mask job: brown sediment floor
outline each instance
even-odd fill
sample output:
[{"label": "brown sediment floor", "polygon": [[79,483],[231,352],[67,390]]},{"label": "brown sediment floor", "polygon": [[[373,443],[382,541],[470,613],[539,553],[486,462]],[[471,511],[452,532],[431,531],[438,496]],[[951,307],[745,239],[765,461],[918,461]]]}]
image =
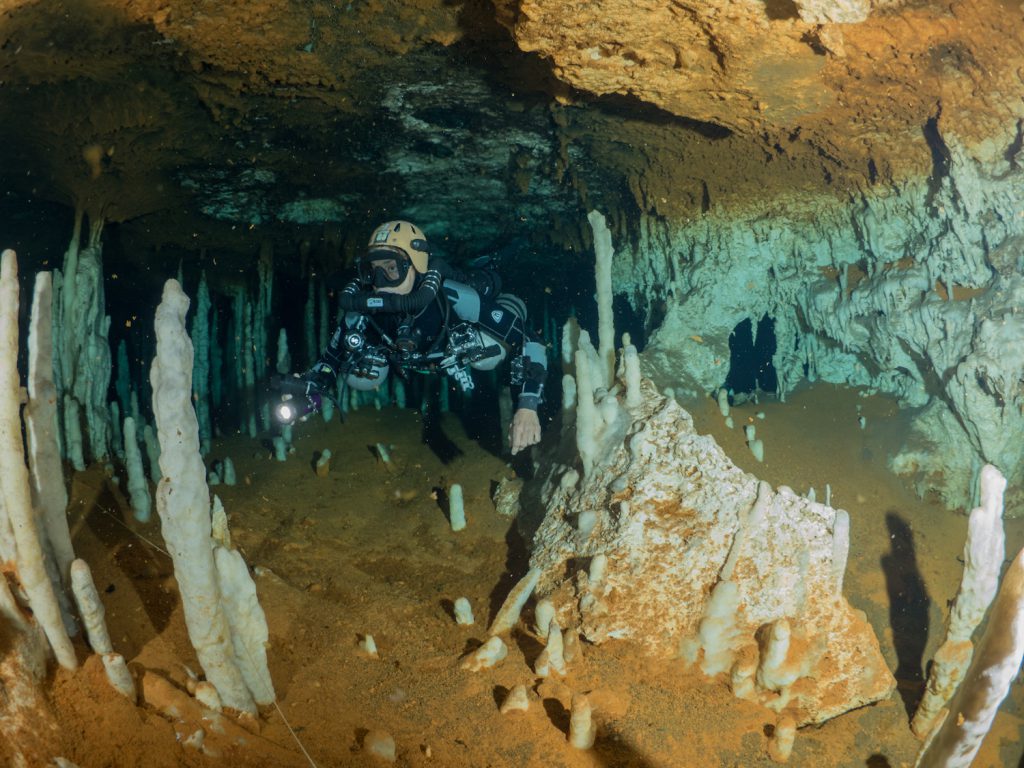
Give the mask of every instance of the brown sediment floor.
[{"label": "brown sediment floor", "polygon": [[[724,684],[688,675],[677,662],[650,662],[624,642],[588,647],[564,680],[541,682],[531,670],[542,646],[526,630],[514,634],[507,659],[493,670],[473,674],[459,669],[459,657],[486,639],[486,625],[514,582],[526,569],[527,549],[512,523],[496,515],[490,497],[494,483],[513,471],[468,436],[456,416],[442,421],[448,464],[422,442],[422,421],[416,411],[362,409],[342,424],[313,421],[296,429],[295,456],[279,464],[259,442],[237,437],[216,442],[213,457],[231,456],[238,470],[238,486],[214,488],[225,504],[234,541],[254,569],[271,636],[270,663],[280,707],[264,710],[260,734],[247,746],[213,760],[179,744],[171,724],[153,711],[131,706],[108,687],[94,658],[76,676],[58,673],[53,691],[68,757],[83,768],[98,766],[356,766],[376,763],[360,746],[368,729],[384,729],[396,738],[399,766],[765,766],[771,712],[733,698]],[[845,592],[854,606],[865,610],[901,686],[892,699],[798,733],[792,766],[911,766],[918,745],[908,730],[907,704],[919,695],[923,669],[939,641],[944,614],[960,578],[966,518],[917,499],[884,466],[907,424],[890,400],[827,385],[796,392],[786,402],[734,407],[735,430],[727,430],[714,402],[691,404],[698,431],[712,433],[741,468],[803,493],[813,484],[820,501],[829,482],[833,503],[851,514],[851,549]],[[75,476],[72,510],[76,550],[90,563],[105,603],[113,642],[133,665],[159,671],[184,687],[187,666],[199,670],[186,636],[169,560],[160,550],[159,525],[124,524],[123,500],[93,471]],[[975,766],[1017,766],[1021,759],[1022,691],[1015,685]],[[600,729],[595,750],[581,754],[567,745],[568,707],[574,691],[589,691]],[[468,528],[453,535],[437,492],[454,481],[464,485]],[[518,683],[531,689],[530,711],[502,717],[496,709],[506,691]],[[765,464],[758,464],[744,444],[741,426],[750,417],[766,446]],[[459,628],[451,617],[452,602],[468,597],[478,623]],[[1024,543],[1024,521],[1007,522],[1007,551],[1013,555]],[[326,479],[315,476],[312,458],[325,447],[333,451],[332,470]],[[357,643],[367,632],[375,637],[380,659],[362,656]],[[391,446],[392,469],[382,465],[372,447],[379,442]],[[856,405],[867,418],[866,430],[858,427]]]}]

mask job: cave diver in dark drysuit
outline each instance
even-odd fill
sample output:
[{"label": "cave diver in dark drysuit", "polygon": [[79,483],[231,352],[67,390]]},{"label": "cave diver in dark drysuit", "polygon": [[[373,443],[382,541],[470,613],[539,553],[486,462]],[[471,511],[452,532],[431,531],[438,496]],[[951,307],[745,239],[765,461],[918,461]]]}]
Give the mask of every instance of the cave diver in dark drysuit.
[{"label": "cave diver in dark drysuit", "polygon": [[511,354],[512,386],[519,389],[518,402],[508,433],[512,455],[540,441],[539,407],[546,377],[546,349],[530,337],[526,325],[526,308],[520,298],[500,292],[500,280],[494,271],[480,270],[462,272],[431,256],[423,231],[408,221],[388,221],[374,230],[365,254],[358,261],[358,278],[346,284],[338,299],[345,314],[343,324],[337,328],[319,360],[301,377],[308,396],[325,396],[334,391],[339,377],[354,390],[367,391],[380,387],[391,371],[403,377],[409,371],[438,371],[446,373],[466,393],[475,387],[469,369],[492,370]]}]

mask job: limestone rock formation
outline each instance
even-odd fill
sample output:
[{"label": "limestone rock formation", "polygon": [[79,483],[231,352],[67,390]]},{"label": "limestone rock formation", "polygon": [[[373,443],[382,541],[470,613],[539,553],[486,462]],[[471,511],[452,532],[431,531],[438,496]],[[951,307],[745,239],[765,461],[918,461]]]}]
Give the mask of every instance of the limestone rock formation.
[{"label": "limestone rock formation", "polygon": [[761,203],[739,220],[711,214],[677,228],[649,217],[637,242],[624,244],[615,262],[615,284],[648,312],[667,306],[643,356],[645,372],[660,385],[692,393],[716,391],[724,382],[730,365],[729,337],[738,322],[771,318],[776,340],[773,363],[782,397],[801,380],[822,380],[884,391],[909,406],[927,407],[915,417],[914,434],[894,468],[914,476],[921,492],[937,488],[950,508],[970,509],[974,476],[984,462],[998,466],[1014,490],[1007,499],[1007,516],[1020,513],[1024,458],[1010,447],[1019,441],[1022,428],[1019,381],[1024,367],[1019,339],[1024,330],[1017,312],[1024,294],[1019,273],[1024,238],[1023,195],[1017,172],[1019,143],[1009,142],[995,161],[986,163],[955,134],[935,130],[949,159],[940,184],[910,183],[847,203],[823,205],[794,195]]},{"label": "limestone rock formation", "polygon": [[711,437],[696,434],[690,414],[645,382],[643,403],[631,411],[632,427],[585,479],[563,465],[554,467],[540,496],[549,499],[546,515],[535,536],[531,567],[542,571],[537,593],[554,601],[562,626],[579,625],[589,642],[630,639],[652,655],[689,658],[709,674],[729,673],[735,694],[791,714],[798,724],[818,723],[849,710],[887,697],[896,685],[883,660],[876,637],[862,614],[848,604],[841,592],[849,541],[847,513],[801,498],[785,487],[775,491],[733,465]]}]

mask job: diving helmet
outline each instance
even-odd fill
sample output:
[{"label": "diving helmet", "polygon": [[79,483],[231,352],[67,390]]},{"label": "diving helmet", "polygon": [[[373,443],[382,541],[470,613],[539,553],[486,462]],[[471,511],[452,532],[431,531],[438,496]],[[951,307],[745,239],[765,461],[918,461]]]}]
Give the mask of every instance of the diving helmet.
[{"label": "diving helmet", "polygon": [[376,289],[397,287],[404,283],[409,273],[410,265],[419,273],[426,273],[429,255],[427,243],[422,232],[412,223],[405,221],[389,221],[377,227],[371,236],[366,252],[359,260],[358,266],[360,281],[367,286],[372,286]]}]

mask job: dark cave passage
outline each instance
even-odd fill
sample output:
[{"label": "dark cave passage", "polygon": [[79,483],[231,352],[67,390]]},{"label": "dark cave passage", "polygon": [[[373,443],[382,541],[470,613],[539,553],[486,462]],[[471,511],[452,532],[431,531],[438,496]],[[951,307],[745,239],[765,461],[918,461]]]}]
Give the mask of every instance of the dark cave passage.
[{"label": "dark cave passage", "polygon": [[758,321],[756,337],[753,332],[753,324],[750,318],[745,319],[737,325],[730,336],[730,368],[725,384],[726,388],[735,393],[743,392],[752,393],[757,390],[772,392],[777,391],[777,375],[772,361],[776,348],[776,340],[774,328],[774,320],[766,314]]}]

